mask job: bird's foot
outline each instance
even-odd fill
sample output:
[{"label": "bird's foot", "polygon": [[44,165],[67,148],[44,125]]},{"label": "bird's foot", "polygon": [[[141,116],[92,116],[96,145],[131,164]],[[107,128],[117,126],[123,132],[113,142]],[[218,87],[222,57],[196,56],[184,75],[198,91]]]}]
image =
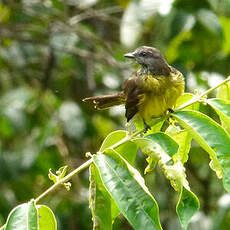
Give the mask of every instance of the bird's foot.
[{"label": "bird's foot", "polygon": [[168,124],[172,126],[175,126],[175,121],[172,115],[170,114],[174,113],[174,110],[170,108],[166,111],[168,112],[167,117],[168,115],[167,120]]},{"label": "bird's foot", "polygon": [[174,110],[170,108],[168,110],[169,113],[174,113]]},{"label": "bird's foot", "polygon": [[151,129],[151,128],[144,120],[144,133],[147,133],[149,129],[150,131]]}]

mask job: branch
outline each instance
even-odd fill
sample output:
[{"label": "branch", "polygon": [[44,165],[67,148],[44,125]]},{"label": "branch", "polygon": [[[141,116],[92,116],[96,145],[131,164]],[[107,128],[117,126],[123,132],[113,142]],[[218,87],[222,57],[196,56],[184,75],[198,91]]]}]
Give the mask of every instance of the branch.
[{"label": "branch", "polygon": [[74,55],[79,56],[83,58],[93,59],[108,64],[112,66],[114,66],[121,69],[128,69],[128,64],[126,63],[122,63],[118,62],[112,57],[107,54],[109,53],[101,52],[102,53],[96,52],[92,52],[85,49],[74,47],[75,48],[70,48],[56,47],[57,50],[68,53]]},{"label": "branch", "polygon": [[[92,162],[93,164],[93,160],[91,157],[91,159],[87,161],[80,166],[76,169],[74,170],[66,176],[54,184],[44,192],[38,197],[35,199],[35,203],[37,203],[39,201],[49,193],[53,191],[60,185],[61,185],[66,182],[70,180],[73,176],[78,174],[79,173],[84,169],[88,168],[91,164]],[[144,129],[143,129],[133,133],[133,134],[126,137],[120,141],[111,146],[110,148],[116,148],[125,143],[126,142],[130,141],[132,138],[138,135],[144,131]],[[156,121],[159,122],[159,121],[160,120]]]},{"label": "branch", "polygon": [[119,13],[122,12],[123,9],[122,8],[118,6],[113,6],[115,7],[110,7],[105,9],[99,10],[94,10],[90,9],[85,12],[75,16],[70,19],[68,23],[72,26],[73,25],[78,23],[84,20],[89,19],[95,17],[99,17],[103,19],[103,18],[108,20],[108,19],[113,22],[117,24],[120,22],[116,20],[115,19],[110,17],[109,14]]},{"label": "branch", "polygon": [[[37,203],[38,202],[48,194],[53,191],[60,185],[61,185],[70,180],[73,176],[78,174],[83,170],[87,168],[93,163],[93,159],[91,158],[80,166],[54,184],[39,196],[35,199],[35,203]],[[179,107],[176,111],[180,110],[199,101],[201,98],[207,95],[212,92],[219,87],[230,81],[230,76],[222,82],[216,86],[211,88],[195,98],[196,99],[192,99],[183,105]],[[142,130],[137,131],[132,134],[127,136],[121,140],[110,147],[110,148],[115,149],[121,145],[131,140],[135,137],[140,134],[144,131],[144,129],[140,129]],[[152,125],[152,126],[156,124],[162,120],[164,118],[160,117],[159,119],[155,119]],[[4,230],[6,226],[6,224],[2,226],[1,225],[0,230]],[[84,56],[87,53],[83,53]]]},{"label": "branch", "polygon": [[[48,189],[38,197],[35,200],[36,203],[49,193],[54,190],[60,185],[70,180],[70,178],[82,171],[84,169],[90,166],[91,163],[93,163],[93,159],[91,157],[91,159],[87,161],[76,169],[63,178],[61,180],[54,184]],[[230,76],[222,82],[216,86],[211,88],[203,93],[199,96],[194,99],[192,99],[183,105],[179,107],[176,111],[180,110],[199,101],[200,99],[206,95],[207,95],[219,87],[230,81]],[[143,129],[142,129],[138,131],[133,133],[134,134],[129,135],[113,145],[109,148],[115,149],[121,145],[131,140],[135,137],[140,134],[145,130]],[[153,124],[151,124],[152,126],[156,124],[162,120],[163,119],[162,117],[160,118],[155,120]]]},{"label": "branch", "polygon": [[200,101],[200,99],[214,91],[216,89],[223,85],[229,81],[230,81],[230,76],[227,77],[227,78],[216,86],[213,87],[209,89],[200,95],[193,98],[176,109],[175,112],[183,109],[186,107],[187,107],[199,101]]},{"label": "branch", "polygon": [[53,191],[60,185],[70,180],[70,178],[79,173],[84,169],[90,166],[90,165],[93,161],[92,157],[91,159],[87,161],[77,168],[70,173],[66,176],[54,184],[44,192],[41,195],[35,199],[35,203],[36,203],[44,197],[49,193],[52,191]]}]

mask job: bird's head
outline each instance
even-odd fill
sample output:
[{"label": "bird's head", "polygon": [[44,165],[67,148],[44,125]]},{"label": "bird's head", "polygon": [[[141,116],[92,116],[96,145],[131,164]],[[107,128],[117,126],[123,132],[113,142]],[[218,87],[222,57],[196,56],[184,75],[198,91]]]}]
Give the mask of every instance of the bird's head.
[{"label": "bird's head", "polygon": [[146,46],[142,46],[138,48],[133,52],[125,54],[124,57],[133,59],[143,67],[150,71],[151,72],[158,74],[164,74],[168,75],[170,70],[169,71],[169,67],[166,61],[160,52],[160,51],[155,48]]}]

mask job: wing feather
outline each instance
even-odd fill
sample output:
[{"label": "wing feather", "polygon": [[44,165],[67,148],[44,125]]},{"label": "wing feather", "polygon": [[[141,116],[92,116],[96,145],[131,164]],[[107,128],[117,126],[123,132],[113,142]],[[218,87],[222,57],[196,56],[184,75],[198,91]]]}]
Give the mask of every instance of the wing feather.
[{"label": "wing feather", "polygon": [[130,78],[125,82],[124,87],[124,92],[126,96],[126,101],[125,105],[126,111],[125,115],[127,119],[127,122],[129,122],[134,116],[138,111],[138,105],[142,92],[138,83],[138,77],[135,76]]}]

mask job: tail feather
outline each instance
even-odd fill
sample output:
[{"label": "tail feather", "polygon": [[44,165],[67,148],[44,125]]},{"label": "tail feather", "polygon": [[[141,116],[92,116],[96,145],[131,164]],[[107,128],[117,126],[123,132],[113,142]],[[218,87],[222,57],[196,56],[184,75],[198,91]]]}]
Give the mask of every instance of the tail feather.
[{"label": "tail feather", "polygon": [[91,97],[83,99],[84,102],[90,102],[94,104],[95,109],[102,110],[107,109],[113,106],[124,104],[126,100],[125,96],[123,92],[120,92],[120,93],[112,95],[99,96]]}]

